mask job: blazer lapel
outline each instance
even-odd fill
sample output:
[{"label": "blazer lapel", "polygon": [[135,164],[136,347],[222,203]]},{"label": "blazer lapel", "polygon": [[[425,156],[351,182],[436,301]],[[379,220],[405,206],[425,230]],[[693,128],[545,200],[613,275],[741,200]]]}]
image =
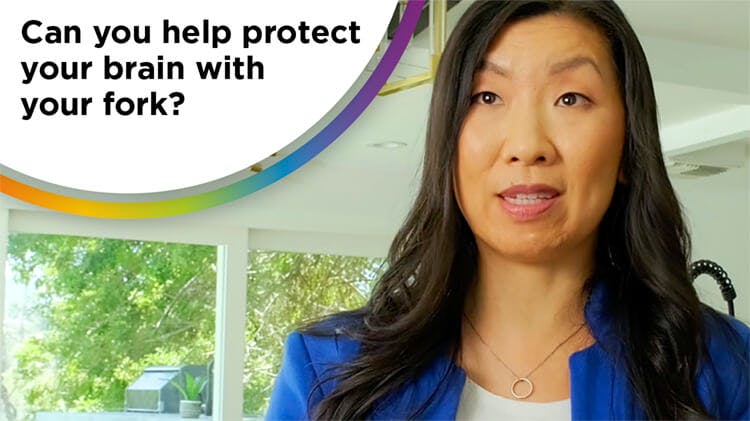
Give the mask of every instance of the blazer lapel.
[{"label": "blazer lapel", "polygon": [[460,398],[466,378],[463,370],[452,362],[451,356],[445,355],[435,359],[423,372],[417,379],[409,382],[389,395],[389,397],[377,405],[369,419],[404,419],[412,414],[414,410],[418,408],[420,403],[424,404],[423,411],[416,417],[421,420],[442,420],[455,419]]}]

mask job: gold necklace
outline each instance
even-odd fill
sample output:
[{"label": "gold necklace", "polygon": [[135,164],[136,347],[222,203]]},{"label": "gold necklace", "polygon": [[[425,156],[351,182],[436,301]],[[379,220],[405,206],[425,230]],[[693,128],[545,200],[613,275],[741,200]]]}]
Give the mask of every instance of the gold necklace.
[{"label": "gold necklace", "polygon": [[[562,342],[555,347],[538,365],[525,376],[518,376],[492,349],[485,341],[479,333],[468,316],[464,312],[464,315],[469,325],[479,339],[495,358],[512,374],[515,379],[510,387],[510,391],[513,397],[517,399],[525,399],[533,393],[534,386],[529,377],[549,359],[558,349],[572,338],[585,326],[585,322],[580,325],[577,329]],[[528,393],[523,394],[516,393],[516,387],[525,382],[529,387]]]}]

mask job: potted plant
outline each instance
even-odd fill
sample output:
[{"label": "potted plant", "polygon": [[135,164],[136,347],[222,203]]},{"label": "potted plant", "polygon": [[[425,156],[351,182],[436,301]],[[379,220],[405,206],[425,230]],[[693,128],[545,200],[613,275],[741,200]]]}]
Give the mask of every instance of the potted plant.
[{"label": "potted plant", "polygon": [[180,401],[179,410],[181,418],[198,418],[202,411],[200,393],[208,379],[201,377],[193,377],[189,372],[184,372],[183,376],[184,382],[182,384],[172,381],[171,383],[175,386],[182,397],[182,400]]}]

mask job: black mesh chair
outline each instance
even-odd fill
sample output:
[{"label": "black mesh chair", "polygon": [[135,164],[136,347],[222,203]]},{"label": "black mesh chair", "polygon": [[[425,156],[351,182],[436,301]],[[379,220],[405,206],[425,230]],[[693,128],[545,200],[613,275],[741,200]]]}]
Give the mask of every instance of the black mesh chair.
[{"label": "black mesh chair", "polygon": [[727,303],[729,315],[734,316],[734,305],[733,301],[737,296],[731,281],[726,272],[721,266],[714,262],[709,260],[698,260],[691,264],[690,269],[693,281],[699,276],[703,274],[710,275],[717,283],[724,299]]}]

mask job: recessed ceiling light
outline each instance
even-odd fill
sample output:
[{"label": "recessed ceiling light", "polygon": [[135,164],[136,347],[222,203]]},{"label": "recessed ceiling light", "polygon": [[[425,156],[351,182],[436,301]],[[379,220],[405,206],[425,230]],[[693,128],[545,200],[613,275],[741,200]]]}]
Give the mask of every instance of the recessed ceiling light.
[{"label": "recessed ceiling light", "polygon": [[382,142],[369,144],[368,146],[376,148],[385,149],[394,149],[401,148],[407,146],[407,144],[403,142],[398,142],[391,141],[387,142]]}]

